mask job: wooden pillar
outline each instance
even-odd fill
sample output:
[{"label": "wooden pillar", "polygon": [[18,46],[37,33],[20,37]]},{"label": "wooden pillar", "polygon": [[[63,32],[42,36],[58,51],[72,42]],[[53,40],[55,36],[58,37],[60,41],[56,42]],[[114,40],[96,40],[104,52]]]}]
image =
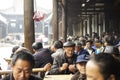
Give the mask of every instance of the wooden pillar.
[{"label": "wooden pillar", "polygon": [[63,4],[62,9],[62,34],[63,32],[62,36],[64,41],[68,40],[67,39],[67,6],[66,2],[68,2],[66,0],[62,0],[62,6]]},{"label": "wooden pillar", "polygon": [[80,36],[82,36],[82,21],[80,21]]},{"label": "wooden pillar", "polygon": [[32,50],[32,44],[35,40],[34,29],[34,22],[33,18],[34,12],[34,0],[24,0],[24,38],[25,40],[24,41],[25,47],[29,49],[31,52]]},{"label": "wooden pillar", "polygon": [[85,21],[81,20],[81,26],[82,34],[81,34],[83,37],[84,28],[83,30],[84,22]]},{"label": "wooden pillar", "polygon": [[97,14],[97,32],[99,35],[99,14]]},{"label": "wooden pillar", "polygon": [[96,23],[97,23],[96,15],[94,15],[94,32],[98,33],[97,32],[97,27]]},{"label": "wooden pillar", "polygon": [[85,34],[87,34],[87,21],[85,21]]},{"label": "wooden pillar", "polygon": [[73,34],[72,22],[69,18],[69,20],[68,24],[69,22],[68,26],[69,26],[67,30],[68,35],[72,36]]},{"label": "wooden pillar", "polygon": [[103,18],[104,20],[102,13],[100,16],[100,35],[104,32],[103,29],[103,20],[104,22]]},{"label": "wooden pillar", "polygon": [[110,29],[109,24],[109,18],[107,17],[109,17],[106,13],[105,15],[105,31],[109,32],[108,31],[110,30],[109,27]]},{"label": "wooden pillar", "polygon": [[58,27],[58,0],[53,0],[53,40],[58,40],[59,36],[57,35],[59,34]]},{"label": "wooden pillar", "polygon": [[94,28],[95,24],[95,17],[94,16],[96,15],[92,15],[92,32],[95,32],[95,26]]},{"label": "wooden pillar", "polygon": [[90,37],[92,37],[92,15],[89,15],[89,29]]}]

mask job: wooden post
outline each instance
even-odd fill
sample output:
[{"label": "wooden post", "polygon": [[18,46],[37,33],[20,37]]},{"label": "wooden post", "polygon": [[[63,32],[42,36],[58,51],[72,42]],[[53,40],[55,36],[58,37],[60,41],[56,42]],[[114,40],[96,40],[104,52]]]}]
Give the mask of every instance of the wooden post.
[{"label": "wooden post", "polygon": [[89,29],[90,37],[92,37],[92,15],[89,15]]},{"label": "wooden post", "polygon": [[97,12],[97,32],[99,36],[99,14]]},{"label": "wooden post", "polygon": [[62,34],[63,32],[62,36],[64,41],[68,40],[67,39],[67,3],[66,5],[67,0],[62,0]]},{"label": "wooden post", "polygon": [[59,33],[58,28],[58,0],[53,0],[53,40],[58,40],[58,36],[59,38],[58,33]]},{"label": "wooden post", "polygon": [[85,34],[89,34],[87,32],[87,21],[85,21]]},{"label": "wooden post", "polygon": [[83,30],[84,32],[83,25],[84,27],[84,22],[85,21],[81,20],[81,26],[82,34],[81,34],[83,37]]},{"label": "wooden post", "polygon": [[29,49],[31,52],[32,50],[32,44],[35,40],[34,29],[34,22],[33,18],[34,12],[34,7],[33,3],[34,5],[34,0],[24,0],[24,38],[25,40],[24,41],[25,47]]},{"label": "wooden post", "polygon": [[103,33],[104,32],[103,29],[103,20],[104,22],[103,18],[104,20],[102,13],[100,16],[100,36],[102,32]]}]

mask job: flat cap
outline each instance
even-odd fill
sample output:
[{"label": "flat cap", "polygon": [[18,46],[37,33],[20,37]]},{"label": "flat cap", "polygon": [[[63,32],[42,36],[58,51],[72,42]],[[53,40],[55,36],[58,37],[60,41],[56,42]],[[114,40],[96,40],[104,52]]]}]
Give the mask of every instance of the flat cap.
[{"label": "flat cap", "polygon": [[75,46],[82,46],[82,44],[78,41],[73,42],[75,43]]},{"label": "flat cap", "polygon": [[70,47],[75,46],[75,42],[74,44],[72,41],[68,41],[64,43],[63,46],[64,47]]}]

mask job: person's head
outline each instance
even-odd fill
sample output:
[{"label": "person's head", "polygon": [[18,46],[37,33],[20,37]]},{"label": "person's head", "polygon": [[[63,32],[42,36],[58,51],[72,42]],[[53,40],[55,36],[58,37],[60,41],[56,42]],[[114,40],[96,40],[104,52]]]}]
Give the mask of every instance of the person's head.
[{"label": "person's head", "polygon": [[12,68],[14,80],[29,80],[29,78],[32,72],[32,68],[33,68],[35,63],[34,60],[34,59],[31,52],[30,51],[26,49],[24,49],[16,51],[16,53],[13,57],[11,63],[12,61]]},{"label": "person's head", "polygon": [[77,52],[81,50],[82,48],[82,44],[78,41],[76,41],[75,44],[75,51]]},{"label": "person's head", "polygon": [[12,48],[12,52],[14,55],[15,52],[19,47],[20,46],[15,46]]},{"label": "person's head", "polygon": [[109,36],[105,37],[104,47],[105,46],[112,45],[114,45],[114,40],[115,40],[113,36]]},{"label": "person's head", "polygon": [[43,48],[43,46],[41,42],[34,42],[32,45],[33,51],[37,51],[42,48]]},{"label": "person's head", "polygon": [[102,41],[98,41],[100,40],[96,41],[95,40],[94,45],[98,48],[102,47]]},{"label": "person's head", "polygon": [[86,40],[83,40],[81,41],[80,42],[82,46],[82,48],[85,48],[86,44]]},{"label": "person's head", "polygon": [[86,46],[89,50],[92,46],[92,43],[94,43],[90,40],[86,41]]},{"label": "person's head", "polygon": [[87,80],[120,80],[120,65],[119,61],[114,58],[111,54],[106,53],[103,53],[96,55],[90,58],[91,59],[87,62],[86,66],[86,70]]},{"label": "person's head", "polygon": [[21,47],[24,47],[24,43],[23,44],[22,42]]},{"label": "person's head", "polygon": [[53,45],[54,45],[55,50],[60,49],[58,48],[63,48],[63,43],[60,41],[55,41]]},{"label": "person's head", "polygon": [[82,74],[86,74],[86,64],[89,59],[89,56],[91,55],[87,54],[82,54],[78,56],[76,62],[76,66],[80,73]]},{"label": "person's head", "polygon": [[66,52],[66,57],[72,57],[74,53],[75,44],[71,41],[66,41],[68,42],[65,42],[63,46],[64,48],[65,54]]}]

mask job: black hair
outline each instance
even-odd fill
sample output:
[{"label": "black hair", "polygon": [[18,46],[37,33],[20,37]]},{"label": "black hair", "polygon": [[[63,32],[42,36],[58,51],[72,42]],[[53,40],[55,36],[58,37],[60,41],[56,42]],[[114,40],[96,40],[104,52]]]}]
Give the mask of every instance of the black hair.
[{"label": "black hair", "polygon": [[102,44],[104,43],[100,40],[98,40],[93,43],[98,43]]},{"label": "black hair", "polygon": [[38,50],[42,48],[43,48],[43,46],[41,42],[35,42],[32,44],[32,48],[36,50]]},{"label": "black hair", "polygon": [[93,44],[93,41],[91,40],[87,40],[86,43],[90,42],[88,43]]},{"label": "black hair", "polygon": [[54,44],[54,46],[56,49],[63,48],[63,43],[60,41],[55,41]]},{"label": "black hair", "polygon": [[34,58],[32,55],[32,54],[29,50],[25,49],[21,49],[23,50],[16,51],[16,53],[12,58],[12,65],[14,66],[15,65],[17,60],[19,59],[28,61],[29,63],[30,61],[31,67],[32,68],[33,68],[35,63]]},{"label": "black hair", "polygon": [[105,38],[105,42],[106,42],[110,45],[114,45],[114,42],[115,40],[113,36],[108,36]]},{"label": "black hair", "polygon": [[112,73],[115,77],[117,79],[115,80],[120,80],[120,62],[116,59],[110,54],[106,53],[100,53],[102,54],[98,54],[91,57],[90,60],[94,61],[99,67],[100,69],[101,74],[103,74],[104,78],[104,80],[108,80],[108,79]]}]

